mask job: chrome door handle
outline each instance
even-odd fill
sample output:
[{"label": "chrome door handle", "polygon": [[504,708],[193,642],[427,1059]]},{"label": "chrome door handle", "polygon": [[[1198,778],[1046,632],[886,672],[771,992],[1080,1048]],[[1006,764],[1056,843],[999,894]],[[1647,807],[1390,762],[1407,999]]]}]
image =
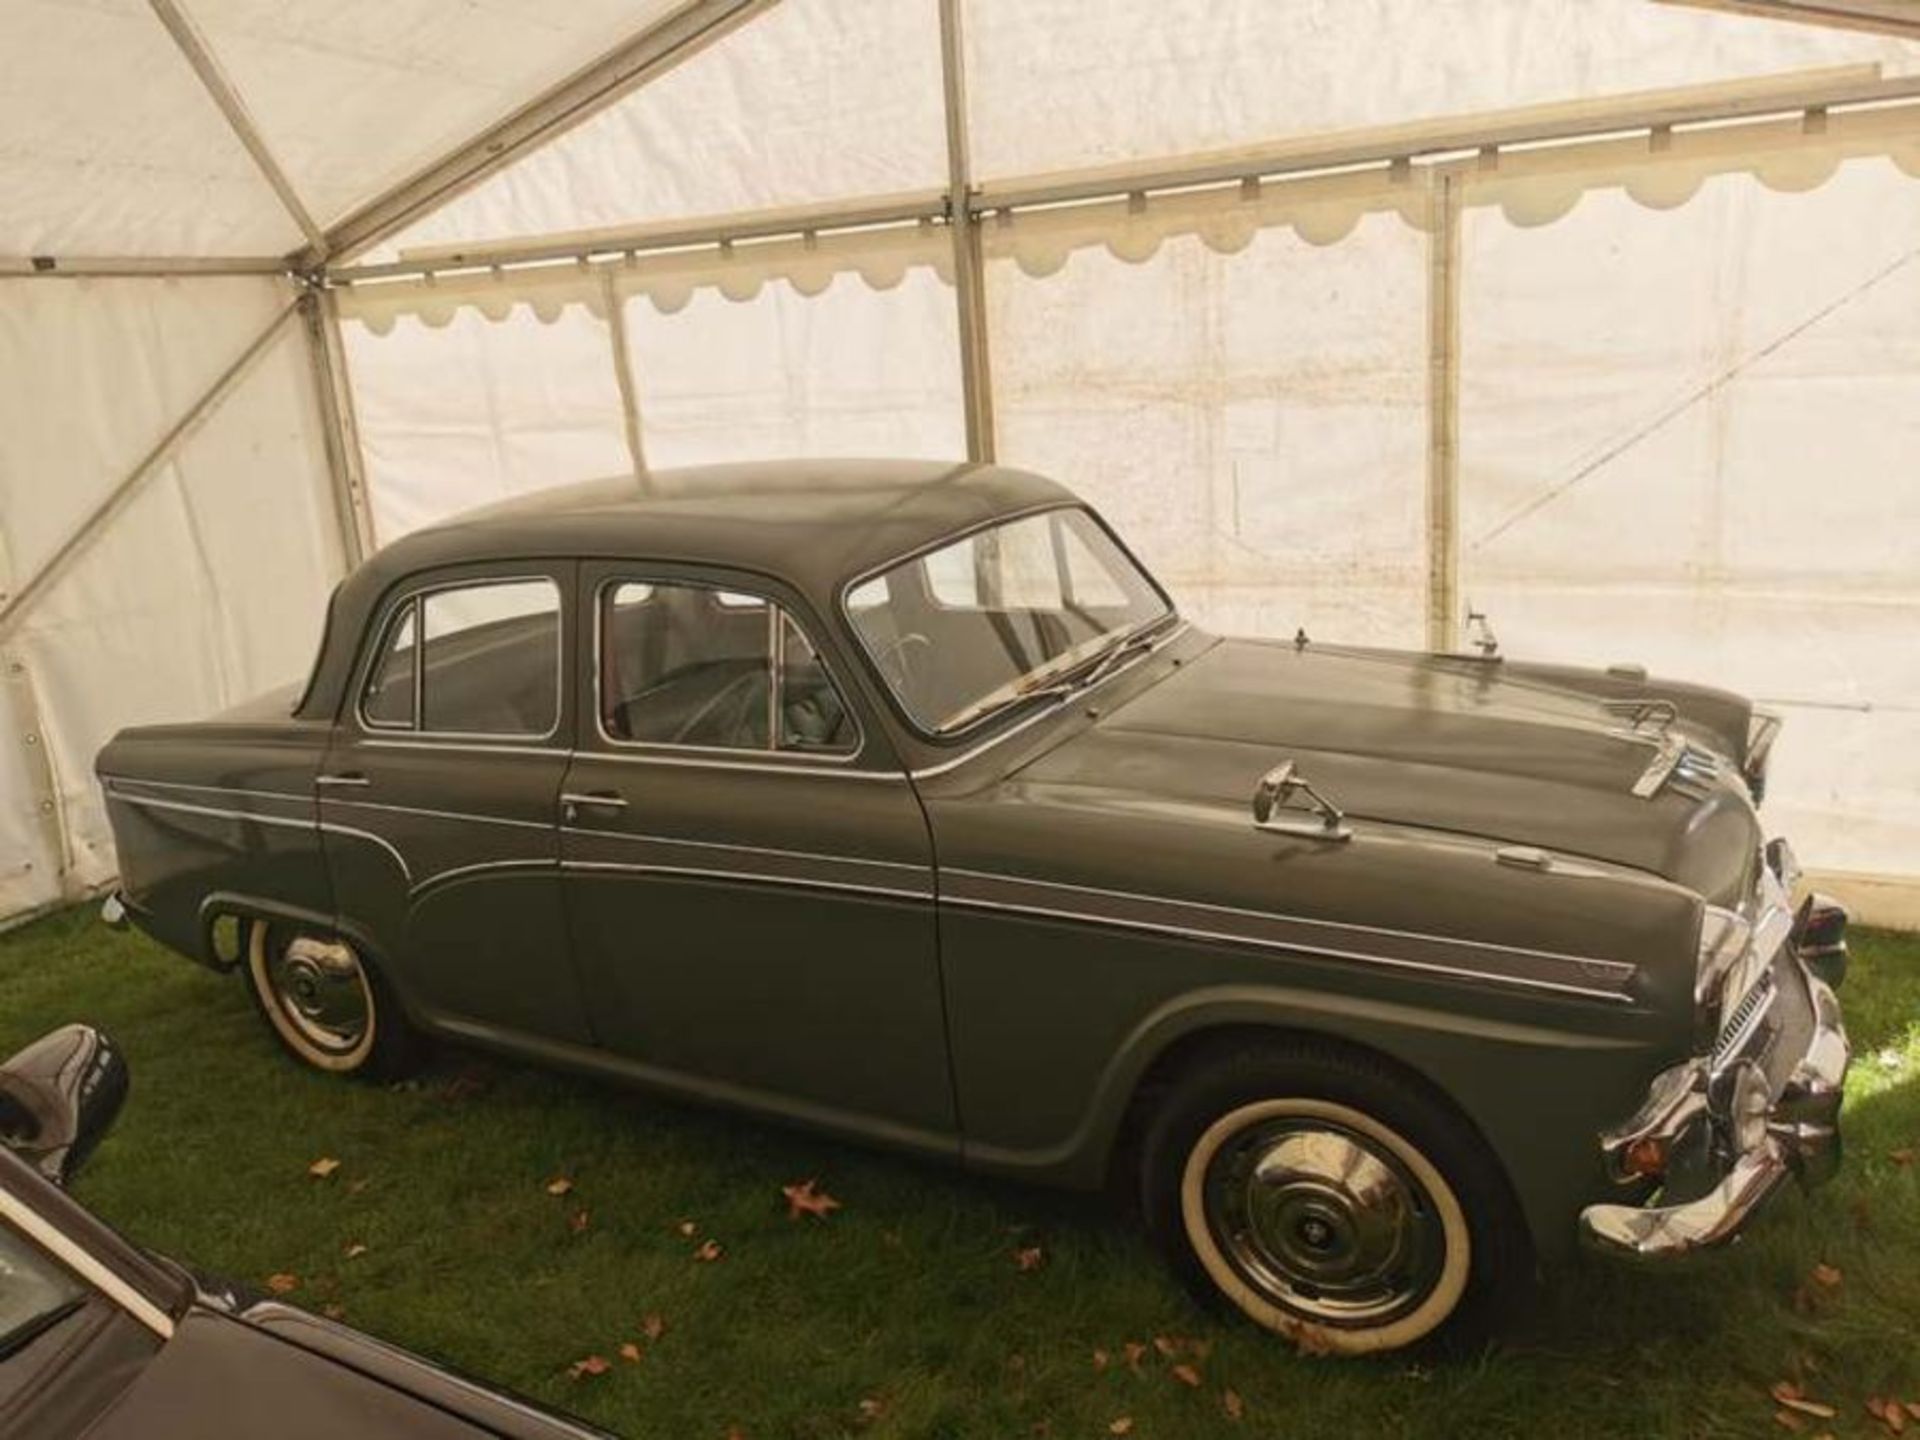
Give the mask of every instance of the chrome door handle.
[{"label": "chrome door handle", "polygon": [[346,772],[334,774],[323,773],[316,775],[314,783],[320,786],[353,787],[365,787],[371,784],[369,777],[359,772]]},{"label": "chrome door handle", "polygon": [[578,811],[583,808],[619,811],[626,809],[627,803],[623,797],[612,791],[580,793],[563,792],[560,796],[564,818],[570,821],[578,818]]}]

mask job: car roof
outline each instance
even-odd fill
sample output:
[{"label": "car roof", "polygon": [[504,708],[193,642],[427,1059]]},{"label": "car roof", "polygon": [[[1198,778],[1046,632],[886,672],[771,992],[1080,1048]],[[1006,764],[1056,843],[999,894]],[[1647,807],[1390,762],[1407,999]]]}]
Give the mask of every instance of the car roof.
[{"label": "car roof", "polygon": [[1044,477],[1004,466],[926,460],[810,459],[737,463],[655,471],[547,488],[468,512],[406,536],[379,551],[341,583],[330,607],[321,658],[299,712],[308,715],[335,712],[364,626],[390,588],[423,571],[470,563],[539,558],[614,558],[715,566],[770,575],[803,594],[821,613],[831,615],[834,596],[847,581],[951,535],[1003,516],[1075,501],[1071,491]]}]

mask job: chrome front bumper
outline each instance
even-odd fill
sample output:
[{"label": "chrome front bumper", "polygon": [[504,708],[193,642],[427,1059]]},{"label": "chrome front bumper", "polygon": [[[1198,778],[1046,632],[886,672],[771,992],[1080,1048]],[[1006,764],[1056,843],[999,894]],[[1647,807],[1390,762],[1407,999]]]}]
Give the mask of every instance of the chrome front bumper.
[{"label": "chrome front bumper", "polygon": [[1757,1209],[1791,1175],[1812,1186],[1831,1178],[1840,1160],[1839,1110],[1850,1052],[1837,997],[1832,987],[1809,967],[1827,947],[1843,946],[1844,914],[1835,926],[1829,904],[1820,936],[1802,936],[1805,917],[1779,959],[1803,981],[1812,1016],[1804,1046],[1770,1101],[1739,1080],[1738,1069],[1753,1062],[1738,1058],[1716,1069],[1710,1056],[1697,1058],[1658,1076],[1640,1112],[1601,1140],[1609,1161],[1618,1168],[1635,1145],[1657,1146],[1665,1154],[1689,1144],[1704,1145],[1716,1158],[1717,1184],[1683,1203],[1644,1205],[1605,1203],[1588,1206],[1580,1216],[1581,1238],[1592,1249],[1631,1260],[1662,1261],[1733,1241]]}]

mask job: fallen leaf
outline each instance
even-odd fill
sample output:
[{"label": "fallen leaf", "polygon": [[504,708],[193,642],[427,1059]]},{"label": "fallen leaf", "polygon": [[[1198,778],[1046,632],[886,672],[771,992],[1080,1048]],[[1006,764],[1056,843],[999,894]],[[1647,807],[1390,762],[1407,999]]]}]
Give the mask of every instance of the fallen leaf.
[{"label": "fallen leaf", "polygon": [[1920,1402],[1904,1402],[1904,1408],[1910,1417],[1920,1421]]},{"label": "fallen leaf", "polygon": [[358,1194],[364,1191],[370,1183],[370,1177],[362,1177],[352,1180],[347,1187],[349,1194]]},{"label": "fallen leaf", "polygon": [[1238,1422],[1244,1417],[1245,1405],[1238,1393],[1229,1388],[1222,1392],[1222,1408],[1229,1421]]},{"label": "fallen leaf", "polygon": [[841,1203],[831,1195],[817,1189],[818,1179],[810,1178],[803,1181],[782,1186],[781,1190],[788,1203],[790,1220],[798,1220],[805,1214],[824,1219],[833,1211],[841,1208]]},{"label": "fallen leaf", "polygon": [[1092,1353],[1092,1361],[1093,1367],[1097,1372],[1104,1371],[1109,1367],[1110,1357],[1107,1351],[1097,1347]]},{"label": "fallen leaf", "polygon": [[367,1253],[369,1248],[366,1244],[359,1242],[352,1242],[345,1247],[343,1252],[344,1258],[351,1260],[359,1257]]},{"label": "fallen leaf", "polygon": [[869,1396],[861,1399],[858,1403],[858,1410],[864,1422],[871,1423],[881,1418],[886,1412],[886,1403],[882,1398]]},{"label": "fallen leaf", "polygon": [[1876,1396],[1868,1398],[1864,1403],[1868,1412],[1878,1419],[1883,1418],[1887,1402]]},{"label": "fallen leaf", "polygon": [[1170,1372],[1173,1378],[1182,1384],[1195,1389],[1200,1388],[1203,1382],[1198,1371],[1190,1364],[1182,1363],[1172,1367]]},{"label": "fallen leaf", "polygon": [[1144,1344],[1130,1341],[1124,1343],[1124,1352],[1127,1365],[1133,1371],[1138,1372],[1140,1368],[1140,1363],[1146,1352],[1147,1348]]},{"label": "fallen leaf", "polygon": [[677,1232],[684,1238],[692,1238],[698,1228],[692,1219],[687,1219],[679,1222],[676,1227]]},{"label": "fallen leaf", "polygon": [[544,1187],[547,1194],[556,1197],[564,1196],[571,1192],[574,1186],[573,1180],[567,1176],[559,1175],[549,1180]]},{"label": "fallen leaf", "polygon": [[1024,1273],[1036,1271],[1044,1266],[1045,1258],[1042,1248],[1037,1245],[1018,1249],[1014,1252],[1013,1258],[1018,1270]]},{"label": "fallen leaf", "polygon": [[1804,1424],[1792,1412],[1785,1410],[1777,1410],[1773,1416],[1775,1423],[1790,1431],[1799,1432],[1804,1431]]},{"label": "fallen leaf", "polygon": [[1816,1284],[1829,1289],[1838,1287],[1842,1282],[1842,1273],[1836,1268],[1821,1262],[1812,1269],[1811,1278]]},{"label": "fallen leaf", "polygon": [[567,1367],[569,1376],[576,1381],[584,1377],[596,1377],[607,1373],[612,1367],[610,1362],[603,1356],[596,1354],[591,1354]]},{"label": "fallen leaf", "polygon": [[327,1179],[338,1170],[342,1163],[339,1159],[331,1157],[322,1157],[316,1159],[309,1165],[307,1173],[312,1177],[318,1179]]},{"label": "fallen leaf", "polygon": [[584,1233],[589,1227],[590,1221],[590,1213],[586,1208],[581,1208],[570,1214],[568,1218],[568,1227],[570,1232],[574,1234]]},{"label": "fallen leaf", "polygon": [[275,1295],[285,1295],[297,1289],[300,1283],[298,1277],[290,1273],[278,1272],[268,1276],[265,1283],[268,1290]]},{"label": "fallen leaf", "polygon": [[657,1343],[664,1334],[667,1327],[663,1317],[657,1313],[649,1313],[643,1318],[641,1326],[643,1334],[650,1343]]},{"label": "fallen leaf", "polygon": [[642,1357],[642,1352],[636,1343],[630,1341],[621,1343],[618,1352],[621,1358],[629,1363],[638,1363]]},{"label": "fallen leaf", "polygon": [[1889,1152],[1888,1159],[1897,1166],[1904,1167],[1912,1166],[1920,1155],[1920,1151],[1913,1147],[1902,1147]]},{"label": "fallen leaf", "polygon": [[327,1318],[337,1321],[342,1320],[346,1313],[344,1307],[338,1304],[330,1304],[323,1307],[322,1314]]},{"label": "fallen leaf", "polygon": [[1818,1418],[1832,1418],[1838,1413],[1833,1407],[1807,1399],[1799,1387],[1786,1381],[1780,1381],[1771,1387],[1770,1393],[1775,1401],[1787,1409]]},{"label": "fallen leaf", "polygon": [[745,1432],[736,1426],[730,1426],[726,1432],[722,1440],[747,1440]]},{"label": "fallen leaf", "polygon": [[1130,1434],[1133,1429],[1134,1423],[1131,1417],[1123,1415],[1112,1421],[1108,1427],[1109,1433],[1115,1436],[1124,1436]]},{"label": "fallen leaf", "polygon": [[723,1247],[715,1240],[710,1238],[702,1242],[693,1253],[693,1259],[699,1262],[710,1263],[719,1260],[724,1254]]},{"label": "fallen leaf", "polygon": [[1162,1357],[1171,1358],[1180,1352],[1180,1344],[1170,1336],[1158,1335],[1153,1338],[1152,1344]]}]

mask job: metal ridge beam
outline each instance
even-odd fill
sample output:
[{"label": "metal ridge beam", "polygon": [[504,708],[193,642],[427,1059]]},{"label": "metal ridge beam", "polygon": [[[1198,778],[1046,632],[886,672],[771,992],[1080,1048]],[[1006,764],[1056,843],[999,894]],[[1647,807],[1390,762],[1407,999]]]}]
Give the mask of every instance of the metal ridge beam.
[{"label": "metal ridge beam", "polygon": [[[1478,119],[1452,119],[1292,140],[1266,147],[983,184],[975,190],[978,213],[1112,198],[1129,194],[1220,185],[1274,176],[1388,164],[1431,156],[1612,137],[1626,133],[1759,120],[1800,113],[1920,99],[1920,76],[1892,79],[1859,79],[1835,83],[1756,88],[1752,94],[1691,99],[1675,98],[1675,92],[1613,97],[1569,107],[1563,115],[1494,114]],[[1842,73],[1860,74],[1863,67],[1848,67]]]},{"label": "metal ridge beam", "polygon": [[325,239],[285,172],[279,166],[235,87],[230,83],[212,50],[178,0],[149,0],[149,5],[181,51],[278,198],[311,247],[324,251]]},{"label": "metal ridge beam", "polygon": [[296,268],[309,269],[335,255],[349,257],[395,234],[424,214],[443,205],[528,150],[554,138],[597,111],[661,75],[774,4],[779,0],[686,0],[672,12],[386,192],[327,228],[320,244],[290,258]]},{"label": "metal ridge beam", "polygon": [[1661,4],[1710,11],[1746,18],[1787,22],[1920,39],[1920,13],[1915,12],[1909,0],[1656,0]]},{"label": "metal ridge beam", "polygon": [[169,277],[258,275],[279,275],[289,273],[284,257],[65,257],[39,254],[35,256],[0,256],[0,278]]},{"label": "metal ridge beam", "polygon": [[924,191],[866,201],[792,207],[559,236],[532,242],[519,241],[409,252],[397,262],[329,267],[326,278],[333,284],[343,284],[471,270],[575,261],[598,255],[636,254],[943,219],[948,215],[945,191]]}]

